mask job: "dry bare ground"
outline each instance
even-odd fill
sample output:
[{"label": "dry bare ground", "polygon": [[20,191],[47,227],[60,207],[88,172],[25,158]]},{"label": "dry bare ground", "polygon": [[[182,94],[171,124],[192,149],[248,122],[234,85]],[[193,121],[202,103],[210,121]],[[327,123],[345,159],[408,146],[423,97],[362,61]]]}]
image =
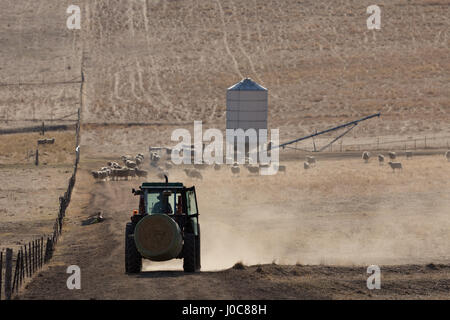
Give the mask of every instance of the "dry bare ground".
[{"label": "dry bare ground", "polygon": [[[29,133],[5,135],[0,135],[0,242],[2,247],[14,247],[52,232],[52,227],[59,210],[59,196],[63,195],[67,188],[68,179],[72,175],[74,158],[73,154],[75,141],[74,132],[52,132],[43,136],[36,133]],[[39,166],[35,166],[35,153],[37,146],[37,139],[55,138],[54,144],[44,145],[39,145]]]},{"label": "dry bare ground", "polygon": [[[449,165],[440,156],[415,157],[405,162],[403,172],[394,174],[374,162],[364,165],[360,159],[321,161],[311,171],[304,171],[301,162],[288,162],[288,174],[271,177],[246,177],[232,179],[229,172],[209,170],[197,184],[202,218],[204,273],[188,276],[178,271],[180,264],[144,265],[148,271],[138,276],[123,275],[123,226],[136,202],[129,191],[138,181],[96,184],[87,172],[124,153],[145,152],[149,145],[168,145],[172,129],[182,126],[191,129],[193,120],[203,120],[208,127],[225,128],[225,89],[248,75],[269,89],[269,127],[279,128],[282,141],[381,111],[383,118],[369,121],[352,130],[352,142],[373,142],[374,137],[389,139],[450,135],[449,28],[450,5],[445,0],[379,1],[382,12],[382,30],[366,30],[366,9],[371,1],[282,1],[118,0],[78,1],[82,8],[82,30],[70,31],[65,27],[67,2],[54,0],[26,1],[5,1],[0,6],[0,127],[7,128],[28,125],[34,120],[59,121],[71,119],[80,105],[81,69],[86,80],[83,95],[82,165],[62,236],[52,263],[22,293],[21,298],[311,298],[449,298]],[[1,136],[0,173],[8,182],[1,189],[2,240],[19,241],[28,237],[18,233],[27,226],[25,212],[37,211],[31,233],[42,233],[48,208],[56,207],[60,188],[64,188],[68,149],[48,154],[49,168],[35,170],[24,158],[34,136],[14,135],[20,143],[11,147]],[[383,290],[374,293],[365,289],[366,264],[382,264]],[[67,291],[65,268],[71,264],[81,265],[83,290]],[[102,224],[82,227],[82,222],[99,209],[108,219]],[[241,270],[227,269],[240,260],[247,264],[265,264]],[[169,178],[194,184],[177,168]],[[29,194],[36,194],[42,208],[36,207]],[[18,197],[16,190],[26,190],[27,197]],[[63,133],[56,140],[70,141]],[[149,126],[129,126],[145,122]]]},{"label": "dry bare ground", "polygon": [[[182,272],[182,262],[177,260],[164,263],[144,262],[144,272],[139,275],[125,275],[123,264],[123,228],[137,202],[129,191],[141,181],[130,181],[95,183],[89,174],[88,170],[99,166],[107,160],[85,159],[83,163],[65,225],[65,230],[51,264],[23,292],[22,299],[217,299],[221,298],[272,299],[305,299],[428,298],[447,299],[449,286],[449,226],[448,213],[450,206],[448,173],[450,169],[442,155],[418,157],[404,162],[403,172],[392,173],[387,166],[379,166],[375,160],[366,165],[359,159],[324,160],[308,171],[303,170],[301,162],[287,161],[287,174],[268,177],[250,176],[244,171],[238,179],[225,167],[218,172],[210,168],[203,171],[203,181],[189,180],[179,167],[169,172],[171,180],[196,185],[200,207],[202,230],[202,273],[187,275]],[[382,290],[374,292],[366,288],[366,267],[372,264],[380,265],[382,270]],[[82,271],[82,290],[67,290],[65,285],[67,265],[79,265]],[[101,210],[106,218],[104,223],[84,226],[82,221]],[[254,266],[242,269],[230,268],[238,261]],[[156,181],[156,170],[148,180]]]}]

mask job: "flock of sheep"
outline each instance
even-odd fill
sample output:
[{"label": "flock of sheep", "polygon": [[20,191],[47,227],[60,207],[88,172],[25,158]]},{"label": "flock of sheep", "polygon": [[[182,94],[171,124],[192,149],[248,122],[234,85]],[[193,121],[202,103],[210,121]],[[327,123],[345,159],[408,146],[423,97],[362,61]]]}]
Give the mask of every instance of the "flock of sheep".
[{"label": "flock of sheep", "polygon": [[[123,179],[127,180],[131,177],[147,177],[148,172],[140,168],[145,156],[140,153],[134,157],[127,155],[121,157],[123,164],[122,166],[115,162],[108,162],[107,166],[100,169],[101,170],[91,172],[93,177],[98,180],[119,180]],[[170,161],[166,161],[160,166],[161,158],[157,152],[150,152],[150,165],[156,169],[156,176],[163,180],[165,176],[169,176],[169,170],[174,166]],[[204,179],[201,171],[210,166],[204,163],[202,164],[194,164],[192,168],[184,168],[183,170],[188,177],[199,179]],[[251,164],[247,157],[242,167],[246,169],[250,175],[256,175],[260,173],[262,168],[267,168],[269,165],[261,164]],[[388,152],[387,156],[389,159],[388,165],[392,168],[393,172],[398,169],[402,170],[402,162],[394,162],[397,157],[396,152]],[[316,166],[316,158],[313,156],[306,156],[303,166],[306,171]],[[241,172],[241,166],[235,161],[233,165],[229,166],[233,176],[239,176]],[[369,151],[362,152],[362,158],[365,163],[368,163],[372,156]],[[380,166],[384,165],[385,161],[385,155],[381,154],[377,154],[378,161]],[[286,173],[286,165],[278,165],[278,172]],[[412,159],[413,155],[413,151],[406,151],[405,154],[406,159]],[[221,170],[224,165],[214,164],[213,167],[215,171]],[[445,157],[450,163],[450,150],[445,153]]]},{"label": "flock of sheep", "polygon": [[[389,166],[391,167],[394,172],[395,170],[396,169],[402,169],[402,163],[400,162],[394,162],[391,160],[395,160],[397,156],[396,152],[388,152],[388,156],[391,161],[388,162]],[[368,163],[371,157],[371,156],[370,152],[366,151],[364,151],[362,155],[362,159],[363,159],[365,163]],[[384,163],[385,157],[382,153],[377,155],[378,161],[380,166],[385,164]],[[405,153],[406,159],[411,159],[413,155],[412,151],[406,151]]]},{"label": "flock of sheep", "polygon": [[[387,162],[393,171],[394,173],[396,169],[398,169],[402,170],[402,163],[400,162],[394,162],[394,161],[397,157],[397,156],[396,152],[388,152],[388,156],[391,161]],[[362,159],[363,159],[365,163],[368,163],[371,156],[370,152],[366,151],[364,151],[362,155]],[[378,161],[380,166],[385,164],[384,163],[385,157],[382,153],[377,155]],[[407,160],[412,159],[413,155],[413,151],[405,151],[405,156]],[[450,150],[445,152],[445,157],[449,162],[450,160]]]},{"label": "flock of sheep", "polygon": [[109,179],[114,180],[120,180],[122,179],[127,180],[134,177],[147,177],[148,173],[147,171],[140,169],[140,165],[142,164],[144,159],[144,155],[140,153],[134,157],[127,155],[121,157],[122,161],[124,165],[122,166],[115,162],[108,162],[106,167],[103,167],[99,170],[90,172],[95,179],[104,181]]}]

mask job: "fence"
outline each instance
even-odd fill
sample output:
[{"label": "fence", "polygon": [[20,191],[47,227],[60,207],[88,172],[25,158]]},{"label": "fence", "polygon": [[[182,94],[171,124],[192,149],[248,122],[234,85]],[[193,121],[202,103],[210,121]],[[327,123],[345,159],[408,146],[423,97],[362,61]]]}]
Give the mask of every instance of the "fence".
[{"label": "fence", "polygon": [[59,199],[59,210],[58,215],[53,226],[53,232],[50,236],[46,235],[41,237],[21,246],[16,252],[15,256],[12,248],[8,248],[0,251],[0,300],[3,298],[2,291],[4,292],[4,299],[10,300],[13,295],[18,293],[19,289],[27,278],[31,277],[38,271],[52,258],[55,247],[62,232],[63,221],[70,202],[72,193],[76,180],[76,175],[80,157],[79,139],[80,127],[80,111],[78,111],[78,120],[76,126],[76,145],[74,167],[73,173],[69,180],[67,190]]},{"label": "fence", "polygon": [[[355,139],[344,138],[330,145],[322,151],[333,152],[360,151],[364,151],[393,150],[391,151],[426,149],[440,149],[445,148],[450,149],[450,136],[424,136],[422,137],[413,137],[406,139],[388,139],[385,137],[376,137],[369,139],[372,141],[362,142],[360,143]],[[327,143],[329,139],[317,139],[293,145],[285,148],[308,152],[313,152],[315,148],[318,150]]]}]

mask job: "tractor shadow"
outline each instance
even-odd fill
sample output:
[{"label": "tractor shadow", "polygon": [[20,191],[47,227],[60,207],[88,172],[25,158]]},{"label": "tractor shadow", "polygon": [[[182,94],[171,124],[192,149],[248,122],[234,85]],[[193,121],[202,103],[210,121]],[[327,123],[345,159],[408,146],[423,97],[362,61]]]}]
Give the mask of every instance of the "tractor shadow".
[{"label": "tractor shadow", "polygon": [[128,274],[128,276],[138,278],[148,278],[152,279],[159,278],[175,278],[182,277],[199,275],[203,275],[211,273],[212,272],[203,272],[187,273],[183,271],[174,270],[170,270],[168,271],[144,271],[136,275]]}]

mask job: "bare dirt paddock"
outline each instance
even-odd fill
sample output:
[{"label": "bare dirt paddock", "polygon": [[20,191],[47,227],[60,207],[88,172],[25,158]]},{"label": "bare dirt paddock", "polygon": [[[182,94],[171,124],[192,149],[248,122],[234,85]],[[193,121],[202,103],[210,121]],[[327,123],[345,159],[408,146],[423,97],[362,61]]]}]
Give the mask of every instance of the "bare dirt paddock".
[{"label": "bare dirt paddock", "polygon": [[[361,159],[322,160],[318,162],[315,168],[305,171],[301,162],[287,161],[287,173],[269,177],[251,176],[244,170],[239,178],[233,177],[226,166],[217,172],[210,168],[202,172],[204,177],[202,181],[190,180],[179,167],[170,171],[170,180],[196,185],[200,208],[202,231],[202,273],[184,275],[181,260],[164,263],[144,262],[144,272],[139,275],[125,275],[123,263],[123,249],[124,226],[132,210],[137,204],[129,189],[139,185],[141,181],[95,182],[89,174],[90,170],[102,165],[106,160],[84,157],[62,236],[53,260],[27,287],[20,295],[21,299],[246,299],[347,299],[385,298],[392,299],[428,298],[449,299],[450,242],[448,213],[450,206],[450,166],[442,155],[416,156],[411,160],[399,159],[404,164],[403,172],[393,173],[387,165],[381,166],[374,160],[365,165]],[[73,264],[80,266],[82,274],[82,290],[66,290],[66,267]],[[382,290],[369,291],[366,286],[367,266],[373,264],[380,265],[382,273]],[[104,223],[82,226],[84,220],[101,210],[106,218]],[[238,262],[253,266],[240,269],[232,266]],[[152,175],[148,180],[158,179]]]},{"label": "bare dirt paddock", "polygon": [[[51,233],[54,221],[58,214],[59,204],[58,197],[63,195],[67,188],[68,180],[73,171],[74,132],[52,132],[43,136],[36,133],[29,133],[5,135],[0,135],[0,243],[2,248],[25,244],[29,241]],[[51,145],[39,145],[39,166],[35,166],[35,152],[38,139],[55,138],[55,143]]]}]

